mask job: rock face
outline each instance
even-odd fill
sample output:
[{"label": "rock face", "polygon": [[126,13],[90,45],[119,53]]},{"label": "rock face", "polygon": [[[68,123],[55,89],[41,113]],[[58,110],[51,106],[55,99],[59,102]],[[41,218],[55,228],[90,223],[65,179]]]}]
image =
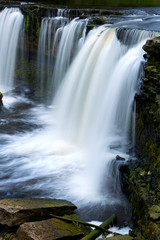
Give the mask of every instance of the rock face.
[{"label": "rock face", "polygon": [[160,37],[156,37],[147,41],[143,48],[147,52],[144,56],[147,61],[144,68],[144,77],[142,87],[140,93],[136,97],[137,112],[136,115],[136,147],[138,158],[139,159],[136,164],[134,163],[129,165],[126,175],[126,182],[125,191],[131,204],[134,227],[135,227],[134,235],[137,240],[145,239],[152,240],[160,240]]},{"label": "rock face", "polygon": [[[90,232],[90,229],[85,227],[82,222],[81,224],[75,223],[76,220],[80,220],[76,214],[73,214],[76,208],[77,207],[70,202],[64,200],[48,199],[5,199],[0,201],[0,223],[4,225],[5,223],[5,226],[0,225],[2,231],[0,234],[0,240],[43,240],[66,239],[80,239]],[[67,221],[63,219],[58,219],[56,215],[61,216],[65,214]]]},{"label": "rock face", "polygon": [[20,224],[31,221],[36,221],[40,219],[44,219],[51,218],[50,214],[58,215],[69,214],[73,213],[76,208],[77,207],[70,202],[64,200],[48,199],[5,199],[0,201],[0,223],[3,224],[10,226],[20,225]]},{"label": "rock face", "polygon": [[147,53],[145,57],[147,61],[145,68],[145,75],[140,95],[138,95],[136,99],[137,105],[137,146],[142,152],[143,156],[145,156],[145,163],[149,164],[151,170],[155,170],[159,175],[160,171],[160,144],[159,146],[160,140],[160,37],[156,37],[147,41],[143,48]]}]

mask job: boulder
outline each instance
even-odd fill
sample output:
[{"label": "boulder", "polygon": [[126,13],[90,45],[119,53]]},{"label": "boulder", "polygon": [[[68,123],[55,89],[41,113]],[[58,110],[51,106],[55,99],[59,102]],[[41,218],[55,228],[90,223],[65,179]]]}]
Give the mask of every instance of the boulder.
[{"label": "boulder", "polygon": [[[70,223],[65,221],[54,218],[50,219],[41,221],[25,223],[21,225],[18,229],[16,234],[17,236],[17,240],[43,240],[72,239],[76,240],[77,239],[81,239],[84,235],[88,233],[88,231],[81,226],[73,222]],[[67,218],[71,218],[74,219],[74,216],[77,218],[74,214],[72,218],[72,216],[67,216]]]},{"label": "boulder", "polygon": [[42,220],[46,219],[51,218],[50,214],[58,215],[71,214],[73,213],[76,208],[76,206],[70,202],[69,201],[53,199],[45,199],[41,198],[43,199],[5,199],[0,201],[0,222],[1,224],[5,224],[9,226],[13,226],[20,225],[26,222],[33,221]]}]

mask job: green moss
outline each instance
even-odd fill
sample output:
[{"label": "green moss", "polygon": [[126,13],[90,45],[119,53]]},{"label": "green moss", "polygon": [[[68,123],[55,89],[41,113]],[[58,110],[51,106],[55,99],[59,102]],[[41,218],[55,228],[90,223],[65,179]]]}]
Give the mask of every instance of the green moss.
[{"label": "green moss", "polygon": [[157,70],[155,66],[147,66],[145,69],[145,71],[151,72],[155,72],[156,74]]},{"label": "green moss", "polygon": [[149,214],[150,218],[154,220],[158,220],[160,217],[160,205],[154,205],[150,207],[149,210]]},{"label": "green moss", "polygon": [[144,57],[148,60],[144,69],[145,73],[144,79],[140,94],[136,98],[137,105],[136,124],[136,148],[140,161],[137,162],[137,166],[134,168],[130,168],[129,179],[129,185],[128,189],[130,194],[129,199],[131,203],[133,220],[134,225],[135,229],[133,232],[136,240],[151,240],[149,239],[160,240],[160,234],[159,212],[160,200],[160,128],[160,54],[159,56],[160,48],[160,37],[148,41],[144,47],[144,49],[147,53]]}]

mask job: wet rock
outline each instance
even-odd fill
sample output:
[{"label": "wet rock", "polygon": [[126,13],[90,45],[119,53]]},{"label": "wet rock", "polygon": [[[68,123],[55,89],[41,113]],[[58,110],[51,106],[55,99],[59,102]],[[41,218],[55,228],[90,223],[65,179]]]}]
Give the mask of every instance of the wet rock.
[{"label": "wet rock", "polygon": [[160,54],[159,56],[160,50],[160,37],[158,36],[159,37],[155,37],[151,39],[147,40],[146,44],[143,46],[143,48],[148,54],[148,56],[159,58],[160,58]]},{"label": "wet rock", "polygon": [[89,20],[88,25],[96,25],[94,26],[105,24],[106,22],[106,18],[102,16],[97,16],[93,17]]},{"label": "wet rock", "polygon": [[64,200],[48,199],[5,199],[0,201],[0,222],[1,224],[5,224],[9,226],[13,226],[23,224],[24,222],[35,221],[39,220],[40,219],[46,219],[51,218],[50,214],[58,215],[71,214],[73,213],[76,208],[77,207],[70,202]]},{"label": "wet rock", "polygon": [[52,218],[52,219],[41,221],[26,223],[22,224],[19,228],[16,235],[17,235],[17,240],[42,240],[46,240],[65,239],[80,239],[86,234],[87,234],[86,230],[82,227],[76,224],[69,223],[58,219]]},{"label": "wet rock", "polygon": [[118,155],[116,156],[116,160],[119,160],[124,161],[126,159]]},{"label": "wet rock", "polygon": [[154,220],[158,220],[160,217],[160,205],[153,205],[149,210],[149,214],[150,218]]},{"label": "wet rock", "polygon": [[3,99],[3,95],[0,91],[0,106],[4,105],[3,104],[2,97]]}]

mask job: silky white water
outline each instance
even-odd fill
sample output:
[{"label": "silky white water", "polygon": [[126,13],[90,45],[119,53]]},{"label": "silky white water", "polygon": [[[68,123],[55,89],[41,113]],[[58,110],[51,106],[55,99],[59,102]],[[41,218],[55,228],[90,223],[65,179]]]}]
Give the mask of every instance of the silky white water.
[{"label": "silky white water", "polygon": [[38,52],[38,70],[37,74],[38,78],[41,82],[40,87],[41,94],[43,94],[44,89],[50,90],[50,94],[51,92],[55,92],[62,80],[67,70],[73,59],[83,44],[85,36],[85,32],[87,20],[80,20],[76,18],[71,21],[69,17],[69,13],[59,8],[57,15],[59,16],[46,18],[42,20],[40,33],[39,37]]},{"label": "silky white water", "polygon": [[[84,46],[71,66],[66,75],[54,101],[55,106],[57,106],[56,119],[57,117],[56,138],[60,139],[62,146],[59,146],[58,153],[65,148],[66,153],[78,153],[78,159],[75,158],[75,163],[77,160],[78,171],[70,178],[71,190],[71,195],[79,198],[83,201],[93,202],[100,201],[113,202],[119,200],[116,195],[120,193],[117,178],[112,176],[113,172],[113,162],[118,154],[127,159],[128,157],[125,153],[125,147],[131,120],[132,105],[137,87],[140,66],[143,61],[143,52],[142,47],[146,39],[145,35],[137,39],[137,44],[133,46],[126,46],[117,41],[116,32],[115,28],[100,27],[95,31],[93,35],[88,38]],[[80,161],[79,164],[79,153],[83,154]],[[55,148],[55,154],[57,153]]]},{"label": "silky white water", "polygon": [[3,92],[10,90],[13,87],[14,83],[14,74],[16,59],[16,55],[19,36],[22,26],[23,20],[23,16],[18,8],[5,8],[4,10],[0,12],[0,91]]},{"label": "silky white water", "polygon": [[56,90],[57,88],[61,82],[72,60],[75,56],[83,44],[85,37],[85,29],[87,21],[83,20],[79,20],[78,18],[74,18],[69,24],[64,27],[61,38],[57,55],[57,59],[55,65],[55,67],[53,75],[53,79],[55,87]]},{"label": "silky white water", "polygon": [[[0,122],[7,127],[8,134],[3,133],[3,128],[1,128],[0,174],[1,178],[0,185],[0,190],[2,197],[5,191],[5,197],[27,197],[25,196],[60,198],[70,200],[78,206],[84,218],[102,220],[112,213],[119,211],[120,218],[127,218],[125,198],[121,192],[118,167],[122,162],[116,161],[117,155],[128,160],[131,156],[127,153],[130,146],[130,141],[129,136],[131,121],[135,129],[134,117],[132,113],[133,109],[134,96],[138,88],[141,76],[141,67],[144,62],[142,46],[147,39],[155,35],[155,33],[146,31],[126,29],[122,29],[120,36],[118,24],[114,26],[108,25],[102,26],[90,32],[85,40],[67,71],[50,106],[36,105],[31,101],[27,102],[26,98],[22,100],[17,107],[15,103],[10,107],[14,117],[3,118]],[[45,28],[49,35],[54,24],[47,19]],[[42,35],[44,36],[45,52],[51,44],[46,40],[46,34]],[[77,24],[75,19],[67,25]],[[73,31],[70,36],[74,38],[77,33]],[[22,130],[16,127],[22,125]],[[19,115],[17,116],[17,109],[19,109]]]},{"label": "silky white water", "polygon": [[[37,65],[37,76],[40,82],[41,83],[37,86],[40,87],[41,94],[42,94],[44,89],[51,85],[52,81],[53,69],[54,62],[55,50],[58,46],[55,35],[56,35],[56,31],[58,32],[63,29],[64,25],[68,23],[68,19],[67,18],[59,17],[47,17],[42,19],[41,28],[40,30],[38,48]],[[61,36],[58,36],[58,41]]]}]

